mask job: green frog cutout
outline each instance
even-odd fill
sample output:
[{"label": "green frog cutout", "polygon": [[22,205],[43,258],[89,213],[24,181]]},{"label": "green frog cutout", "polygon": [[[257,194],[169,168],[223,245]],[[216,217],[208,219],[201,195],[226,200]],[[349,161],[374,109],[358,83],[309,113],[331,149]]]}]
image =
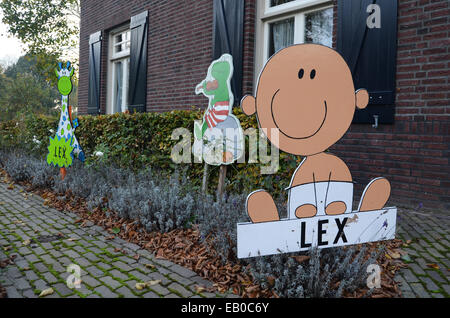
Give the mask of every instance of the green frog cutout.
[{"label": "green frog cutout", "polygon": [[241,157],[243,153],[244,145],[243,132],[239,121],[232,113],[232,109],[234,102],[234,97],[231,88],[231,80],[234,70],[232,56],[229,54],[223,54],[220,58],[212,62],[208,69],[207,76],[195,89],[196,95],[201,93],[209,99],[208,107],[204,114],[202,123],[195,122],[194,127],[194,136],[195,138],[193,150],[194,155],[198,158],[203,158],[207,164],[214,165],[231,164]]}]

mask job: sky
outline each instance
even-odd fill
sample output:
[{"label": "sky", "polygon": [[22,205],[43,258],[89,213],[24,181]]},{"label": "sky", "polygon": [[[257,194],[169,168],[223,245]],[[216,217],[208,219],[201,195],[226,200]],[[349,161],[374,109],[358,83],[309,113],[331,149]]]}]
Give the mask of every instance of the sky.
[{"label": "sky", "polygon": [[1,22],[2,14],[0,11],[0,64],[8,64],[15,62],[23,53],[22,48],[23,50],[24,46],[17,38],[11,37],[7,31],[8,29],[6,25]]}]

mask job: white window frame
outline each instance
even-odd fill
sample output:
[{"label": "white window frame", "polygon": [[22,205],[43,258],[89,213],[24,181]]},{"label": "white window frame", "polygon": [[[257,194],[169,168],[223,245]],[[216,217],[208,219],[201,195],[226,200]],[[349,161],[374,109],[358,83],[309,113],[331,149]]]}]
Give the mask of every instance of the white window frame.
[{"label": "white window frame", "polygon": [[[305,22],[305,15],[309,13],[334,7],[331,0],[295,0],[287,3],[272,7],[270,5],[270,0],[259,0],[257,3],[256,44],[255,51],[255,62],[254,83],[257,83],[260,73],[264,65],[269,58],[269,44],[270,24],[282,20],[289,18],[294,17],[294,44],[304,43],[304,38],[305,32],[304,28]],[[256,91],[256,84],[253,90]]]},{"label": "white window frame", "polygon": [[[115,52],[115,46],[125,43],[127,40],[118,43],[115,43],[115,37],[121,33],[130,32],[130,26],[126,25],[118,28],[110,32],[109,36],[108,55],[108,59],[107,100],[107,105],[106,114],[113,114],[113,105],[115,105],[115,73],[116,71],[114,66],[115,62],[120,60],[125,61],[130,59],[130,50],[125,50],[118,53]],[[127,104],[129,80],[124,78],[124,84],[122,88],[122,97],[126,103],[122,107],[122,111],[125,111],[127,108]],[[123,63],[124,67],[122,73],[125,78],[125,74],[129,74],[129,63]],[[129,37],[128,41],[130,41]]]}]

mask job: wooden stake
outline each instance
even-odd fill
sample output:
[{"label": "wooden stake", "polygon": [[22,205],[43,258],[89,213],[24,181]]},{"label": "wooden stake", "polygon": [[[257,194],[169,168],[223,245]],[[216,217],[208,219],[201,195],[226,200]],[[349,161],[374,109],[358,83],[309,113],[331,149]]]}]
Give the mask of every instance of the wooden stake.
[{"label": "wooden stake", "polygon": [[221,199],[223,195],[225,181],[226,177],[227,167],[226,165],[221,165],[220,168],[218,185],[217,192],[217,200]]},{"label": "wooden stake", "polygon": [[61,169],[60,167],[60,172],[61,180],[65,180],[64,179],[66,175],[66,169],[67,168],[63,167]]},{"label": "wooden stake", "polygon": [[207,192],[207,181],[209,165],[205,162],[203,175],[202,184],[202,192],[206,194]]}]

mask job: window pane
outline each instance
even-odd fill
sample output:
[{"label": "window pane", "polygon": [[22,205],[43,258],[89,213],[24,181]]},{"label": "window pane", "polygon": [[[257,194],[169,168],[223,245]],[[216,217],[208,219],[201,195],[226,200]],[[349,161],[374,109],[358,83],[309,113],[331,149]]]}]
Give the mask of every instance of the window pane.
[{"label": "window pane", "polygon": [[129,75],[130,63],[130,59],[128,58],[123,61],[124,70],[123,73],[123,96],[122,101],[123,99],[122,108],[122,112],[125,112],[128,108],[128,90],[129,84],[128,86],[129,80]]},{"label": "window pane", "polygon": [[270,0],[270,7],[274,7],[280,5],[293,1],[296,1],[294,0]]},{"label": "window pane", "polygon": [[115,72],[114,73],[114,84],[115,88],[114,95],[113,114],[121,111],[122,110],[123,88],[123,66],[122,61],[119,61],[114,63]]},{"label": "window pane", "polygon": [[271,56],[280,50],[284,48],[293,44],[294,42],[294,18],[290,18],[288,19],[276,22],[270,24],[269,45],[269,56]]},{"label": "window pane", "polygon": [[119,43],[122,42],[123,38],[122,37],[122,33],[115,36],[115,43]]},{"label": "window pane", "polygon": [[305,43],[315,43],[325,45],[331,47],[332,45],[333,19],[333,9],[331,8],[326,9],[305,14]]}]

